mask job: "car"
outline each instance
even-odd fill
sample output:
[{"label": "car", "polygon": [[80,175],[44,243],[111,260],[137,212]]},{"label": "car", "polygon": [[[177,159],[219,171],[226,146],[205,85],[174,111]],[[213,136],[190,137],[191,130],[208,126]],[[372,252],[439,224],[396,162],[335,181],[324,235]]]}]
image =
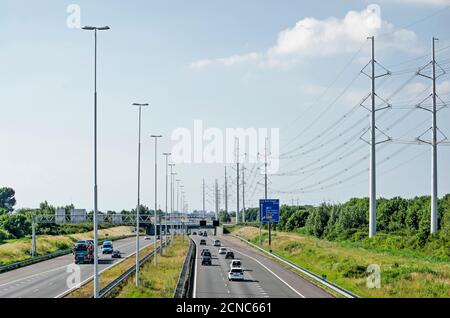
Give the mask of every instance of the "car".
[{"label": "car", "polygon": [[231,251],[227,251],[225,258],[226,259],[234,259],[234,257],[235,257],[233,252]]},{"label": "car", "polygon": [[202,239],[200,242],[200,245],[207,245],[206,240]]},{"label": "car", "polygon": [[224,247],[221,247],[219,250],[219,255],[226,255],[227,251],[228,250]]},{"label": "car", "polygon": [[203,255],[201,265],[204,266],[211,266],[212,264],[212,257],[209,255]]},{"label": "car", "polygon": [[120,251],[116,250],[117,251],[113,251],[112,256],[112,258],[122,258],[121,253]]},{"label": "car", "polygon": [[201,257],[202,256],[206,253],[210,253],[210,250],[208,249],[203,249],[201,253]]},{"label": "car", "polygon": [[231,281],[239,280],[242,281],[244,280],[244,273],[242,269],[238,268],[232,268],[228,273],[228,280]]},{"label": "car", "polygon": [[233,260],[230,264],[230,270],[232,269],[239,268],[237,269],[242,269],[242,261],[237,259]]},{"label": "car", "polygon": [[197,232],[194,232],[191,234],[196,235],[197,235]]},{"label": "car", "polygon": [[94,244],[94,240],[88,239],[90,240],[86,240],[87,244],[95,245]]},{"label": "car", "polygon": [[105,241],[102,246],[103,254],[112,254],[113,252],[113,245],[111,241]]},{"label": "car", "polygon": [[148,240],[152,240],[152,236],[145,236],[145,238],[143,239]]},{"label": "car", "polygon": [[214,240],[214,246],[217,247],[221,247],[221,243],[220,240]]},{"label": "car", "polygon": [[206,231],[203,233],[204,238],[205,237],[209,236],[208,235]]},{"label": "car", "polygon": [[201,236],[203,236],[203,233],[200,231],[198,235]]}]

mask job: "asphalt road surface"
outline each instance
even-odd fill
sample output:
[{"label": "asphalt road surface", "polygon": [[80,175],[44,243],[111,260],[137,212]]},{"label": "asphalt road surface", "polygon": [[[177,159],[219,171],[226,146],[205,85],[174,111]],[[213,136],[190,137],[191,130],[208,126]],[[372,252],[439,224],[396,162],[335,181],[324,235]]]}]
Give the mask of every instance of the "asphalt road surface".
[{"label": "asphalt road surface", "polygon": [[[194,297],[199,298],[328,298],[333,297],[328,293],[320,288],[248,245],[235,238],[228,236],[215,237],[211,236],[206,238],[196,235],[192,236],[197,245],[195,292]],[[228,281],[228,275],[230,260],[225,260],[224,256],[218,254],[218,247],[213,246],[213,239],[219,239],[224,247],[234,252],[235,258],[242,261],[244,273],[244,281]],[[210,250],[213,257],[212,266],[201,266],[201,251],[206,248]],[[201,239],[206,239],[208,246],[203,246],[199,245]]]},{"label": "asphalt road surface", "polygon": [[[70,286],[67,282],[73,272],[68,272],[68,266],[74,264],[73,255],[69,254],[8,272],[0,274],[0,298],[55,298],[68,291]],[[122,257],[126,257],[135,252],[136,238],[128,238],[113,242],[115,250],[122,252]],[[100,255],[99,260],[99,271],[105,270],[121,260],[119,259],[112,259],[110,255]],[[94,265],[88,264],[79,265],[80,270],[81,282],[85,281],[93,276]],[[153,240],[146,240],[141,237],[140,248],[152,244]]]}]

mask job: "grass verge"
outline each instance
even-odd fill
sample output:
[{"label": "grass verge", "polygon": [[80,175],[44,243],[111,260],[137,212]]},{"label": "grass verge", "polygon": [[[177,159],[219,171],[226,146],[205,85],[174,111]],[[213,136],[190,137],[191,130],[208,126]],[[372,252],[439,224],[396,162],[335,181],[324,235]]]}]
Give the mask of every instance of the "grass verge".
[{"label": "grass verge", "polygon": [[[362,297],[383,298],[445,298],[450,297],[450,263],[446,261],[427,260],[413,255],[399,255],[395,253],[381,252],[319,239],[294,233],[273,232],[272,248],[275,253],[319,275],[326,275],[327,279]],[[381,267],[381,289],[372,289],[367,287],[367,269],[370,264],[375,264]],[[250,227],[230,228],[232,233],[248,240],[255,244],[259,244],[259,229]],[[268,240],[267,232],[263,231],[263,247],[267,248]]]},{"label": "grass verge", "polygon": [[[91,232],[68,235],[63,235],[53,236],[45,235],[36,237],[38,251],[37,256],[46,255],[62,250],[66,250],[72,248],[77,240],[93,239],[93,232]],[[25,260],[30,258],[31,243],[31,239],[20,239],[5,243],[0,245],[0,265],[5,265]],[[126,226],[121,226],[112,228],[99,230],[99,239],[102,240],[128,236],[133,235],[132,227]]]},{"label": "grass verge", "polygon": [[136,288],[134,281],[134,277],[129,278],[120,292],[115,296],[118,298],[172,298],[177,286],[178,281],[189,247],[189,239],[184,238],[184,242],[181,237],[175,237],[174,246],[173,250],[169,248],[169,256],[158,257],[158,268],[154,267],[153,263],[148,263],[141,269],[140,274],[141,284],[139,288]]}]

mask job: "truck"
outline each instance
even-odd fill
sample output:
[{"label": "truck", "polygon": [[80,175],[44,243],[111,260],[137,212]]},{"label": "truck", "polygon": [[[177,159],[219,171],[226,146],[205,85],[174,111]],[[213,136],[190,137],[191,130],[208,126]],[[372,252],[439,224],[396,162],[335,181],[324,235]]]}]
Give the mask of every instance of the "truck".
[{"label": "truck", "polygon": [[77,242],[73,250],[73,252],[75,264],[92,264],[94,261],[94,246],[91,242],[85,241],[77,241]]}]

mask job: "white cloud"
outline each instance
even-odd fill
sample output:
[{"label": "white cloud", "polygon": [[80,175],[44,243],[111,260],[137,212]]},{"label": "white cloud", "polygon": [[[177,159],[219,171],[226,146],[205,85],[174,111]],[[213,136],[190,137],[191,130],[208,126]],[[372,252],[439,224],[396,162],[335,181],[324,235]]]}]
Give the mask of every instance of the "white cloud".
[{"label": "white cloud", "polygon": [[333,17],[322,20],[309,17],[301,20],[293,27],[280,32],[276,44],[263,53],[252,53],[224,58],[198,61],[191,64],[192,68],[202,68],[216,64],[229,66],[247,62],[252,62],[264,67],[281,67],[293,64],[298,64],[300,60],[313,57],[333,56],[353,52],[359,49],[369,35],[384,35],[376,40],[377,49],[393,49],[411,52],[418,52],[417,37],[413,31],[396,27],[391,23],[382,20],[379,7],[375,5],[370,5],[364,11],[350,11],[341,19]]},{"label": "white cloud", "polygon": [[204,68],[212,64],[214,62],[211,60],[205,59],[203,60],[199,60],[192,63],[191,64],[191,68],[200,69]]},{"label": "white cloud", "polygon": [[191,68],[200,69],[216,64],[227,66],[231,66],[236,65],[242,63],[252,62],[256,62],[260,60],[261,56],[259,53],[247,53],[249,54],[239,55],[235,55],[225,58],[211,59],[207,59],[196,61],[192,63],[191,64]]},{"label": "white cloud", "polygon": [[438,95],[442,95],[449,94],[450,92],[450,81],[448,80],[447,80],[443,82],[439,84],[438,83],[436,90]]}]

